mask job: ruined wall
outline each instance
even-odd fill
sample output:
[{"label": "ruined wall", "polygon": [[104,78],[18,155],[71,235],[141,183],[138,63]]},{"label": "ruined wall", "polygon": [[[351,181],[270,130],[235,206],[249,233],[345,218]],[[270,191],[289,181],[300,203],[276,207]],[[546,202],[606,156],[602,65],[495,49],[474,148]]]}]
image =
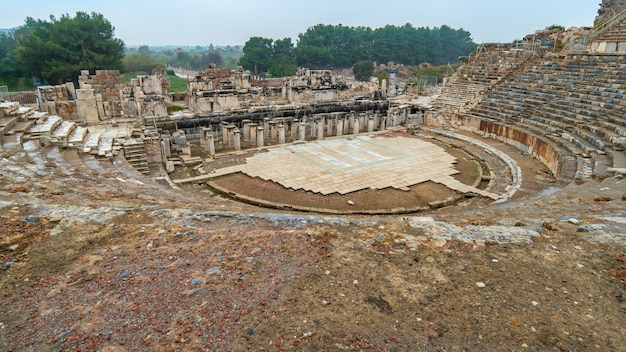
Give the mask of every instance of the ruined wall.
[{"label": "ruined wall", "polygon": [[115,117],[134,116],[145,114],[152,116],[167,116],[166,102],[172,99],[169,93],[169,81],[164,75],[162,71],[158,71],[153,75],[138,76],[129,83],[125,83],[124,76],[116,70],[97,70],[95,75],[90,75],[89,70],[82,70],[79,79],[79,89],[75,89],[72,82],[56,86],[41,86],[37,88],[41,98],[41,110],[53,114],[59,115],[65,119],[89,123],[94,123]]},{"label": "ruined wall", "polygon": [[486,137],[494,138],[514,146],[540,160],[552,173],[557,179],[561,178],[562,159],[557,149],[550,143],[534,135],[518,130],[513,127],[489,121],[477,119],[470,119],[469,125],[483,132]]},{"label": "ruined wall", "polygon": [[626,9],[626,0],[603,0],[598,11],[598,14],[594,22],[594,26],[595,26],[612,17],[616,13],[622,10]]}]

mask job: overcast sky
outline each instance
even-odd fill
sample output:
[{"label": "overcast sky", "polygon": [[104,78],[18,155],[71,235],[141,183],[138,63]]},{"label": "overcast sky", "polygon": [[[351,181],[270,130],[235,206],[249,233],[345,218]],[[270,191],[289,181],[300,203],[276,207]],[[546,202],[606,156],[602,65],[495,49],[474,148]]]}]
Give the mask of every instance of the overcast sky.
[{"label": "overcast sky", "polygon": [[27,16],[37,19],[49,19],[50,14],[59,17],[66,13],[74,16],[77,11],[96,12],[103,14],[115,28],[115,35],[129,45],[231,45],[244,44],[252,35],[275,39],[291,37],[296,44],[298,34],[317,24],[342,24],[348,26],[366,26],[375,29],[388,24],[399,25],[410,23],[416,27],[439,27],[444,24],[456,29],[461,28],[470,32],[475,42],[509,42],[554,24],[570,27],[591,26],[596,15],[601,0],[359,0],[189,0],[153,1],[145,0],[17,0],[3,6],[0,12],[0,28],[11,28],[23,24]]}]

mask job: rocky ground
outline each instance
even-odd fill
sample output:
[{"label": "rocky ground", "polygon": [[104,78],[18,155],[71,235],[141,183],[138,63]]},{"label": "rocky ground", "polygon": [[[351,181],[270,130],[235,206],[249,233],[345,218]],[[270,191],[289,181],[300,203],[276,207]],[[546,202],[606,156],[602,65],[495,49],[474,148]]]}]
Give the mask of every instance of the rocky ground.
[{"label": "rocky ground", "polygon": [[279,350],[488,351],[623,351],[626,332],[626,202],[626,182],[621,177],[559,187],[529,158],[523,170],[526,183],[512,201],[497,205],[466,203],[432,212],[397,216],[331,216],[270,211],[219,198],[200,189],[169,191],[133,174],[116,174],[113,167],[86,174],[77,161],[75,172],[63,172],[49,161],[53,174],[34,180],[0,181],[0,351],[98,350],[102,351]]}]

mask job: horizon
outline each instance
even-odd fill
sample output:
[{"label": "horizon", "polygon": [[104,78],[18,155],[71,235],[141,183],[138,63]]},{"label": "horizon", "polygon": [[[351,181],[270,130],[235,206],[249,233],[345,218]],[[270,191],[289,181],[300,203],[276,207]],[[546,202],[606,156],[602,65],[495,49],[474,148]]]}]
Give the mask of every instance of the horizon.
[{"label": "horizon", "polygon": [[241,0],[236,7],[223,3],[209,3],[198,0],[182,0],[174,7],[163,7],[148,1],[123,2],[119,0],[90,4],[75,0],[63,0],[52,2],[41,0],[25,0],[0,14],[0,28],[10,29],[24,24],[27,17],[49,21],[51,14],[57,18],[65,14],[72,16],[78,11],[101,13],[115,28],[115,37],[124,41],[127,46],[210,46],[242,46],[252,37],[261,37],[275,40],[289,37],[295,45],[299,34],[318,24],[358,27],[380,28],[386,25],[402,26],[409,23],[416,27],[439,27],[446,25],[454,29],[462,29],[470,33],[473,41],[477,43],[502,43],[511,42],[555,24],[566,28],[592,26],[600,5],[586,0],[557,0],[548,2],[537,0],[506,3],[495,0],[478,0],[470,3],[459,0],[443,0],[435,4],[422,0],[408,2],[400,0],[390,0],[383,5],[372,0],[348,0],[339,2],[328,0],[294,2],[285,0],[267,0],[263,1]]}]

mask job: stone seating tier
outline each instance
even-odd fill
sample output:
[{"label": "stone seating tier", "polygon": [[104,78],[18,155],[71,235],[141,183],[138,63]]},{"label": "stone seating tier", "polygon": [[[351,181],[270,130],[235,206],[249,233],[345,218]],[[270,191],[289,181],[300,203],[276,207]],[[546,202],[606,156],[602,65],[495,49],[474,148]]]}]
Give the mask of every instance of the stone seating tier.
[{"label": "stone seating tier", "polygon": [[[626,85],[626,64],[622,60],[624,55],[577,55],[557,58],[537,58],[529,62],[519,70],[510,74],[499,84],[494,86],[485,97],[469,111],[468,116],[508,124],[528,133],[548,139],[579,159],[577,171],[577,176],[588,175],[590,171],[596,175],[607,175],[606,167],[623,167],[623,149],[626,144]],[[455,100],[439,98],[447,103]],[[464,80],[458,80],[459,84]]]}]

